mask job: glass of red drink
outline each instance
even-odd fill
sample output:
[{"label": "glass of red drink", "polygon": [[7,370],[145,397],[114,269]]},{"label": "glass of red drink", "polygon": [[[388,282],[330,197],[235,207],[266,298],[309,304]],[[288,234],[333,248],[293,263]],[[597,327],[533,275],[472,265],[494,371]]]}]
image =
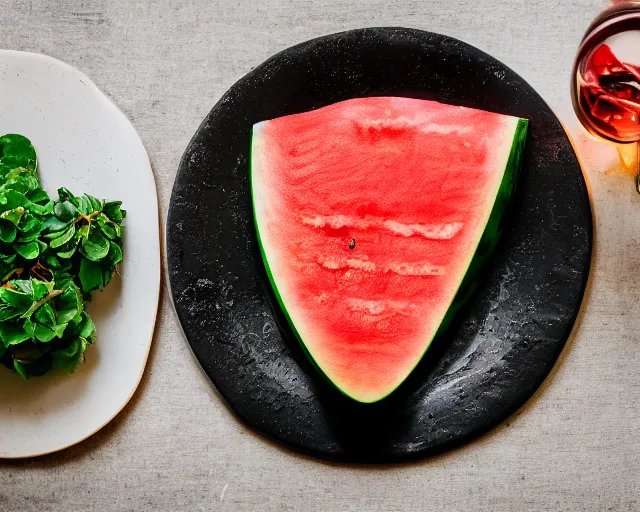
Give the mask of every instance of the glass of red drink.
[{"label": "glass of red drink", "polygon": [[640,2],[617,2],[615,6],[604,12],[591,24],[582,41],[573,67],[572,98],[575,111],[580,121],[591,134],[610,142],[621,144],[635,144],[638,148],[638,171],[636,175],[636,189],[640,192]]}]

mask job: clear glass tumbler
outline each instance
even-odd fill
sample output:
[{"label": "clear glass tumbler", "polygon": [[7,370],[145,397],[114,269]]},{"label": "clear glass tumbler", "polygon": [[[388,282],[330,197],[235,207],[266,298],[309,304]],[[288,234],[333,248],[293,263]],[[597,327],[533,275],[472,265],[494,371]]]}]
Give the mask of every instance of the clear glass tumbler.
[{"label": "clear glass tumbler", "polygon": [[606,141],[618,144],[636,144],[637,155],[636,188],[640,194],[640,1],[619,2],[596,18],[588,29],[582,41],[573,67],[571,93],[574,109],[580,121],[591,134]]}]

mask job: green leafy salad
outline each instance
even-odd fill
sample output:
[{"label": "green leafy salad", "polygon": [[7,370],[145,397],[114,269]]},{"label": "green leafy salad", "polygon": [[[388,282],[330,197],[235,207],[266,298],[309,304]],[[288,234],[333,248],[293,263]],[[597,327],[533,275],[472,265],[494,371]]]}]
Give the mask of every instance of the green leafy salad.
[{"label": "green leafy salad", "polygon": [[75,196],[65,188],[58,189],[58,199],[52,199],[41,186],[38,176],[36,152],[30,141],[21,135],[9,134],[0,137],[0,362],[24,378],[42,375],[50,370],[60,368],[71,373],[82,361],[87,345],[95,342],[96,332],[94,324],[84,307],[95,290],[101,290],[109,283],[123,257],[122,249],[123,233],[122,221],[126,214],[119,201],[103,201],[89,195]]}]

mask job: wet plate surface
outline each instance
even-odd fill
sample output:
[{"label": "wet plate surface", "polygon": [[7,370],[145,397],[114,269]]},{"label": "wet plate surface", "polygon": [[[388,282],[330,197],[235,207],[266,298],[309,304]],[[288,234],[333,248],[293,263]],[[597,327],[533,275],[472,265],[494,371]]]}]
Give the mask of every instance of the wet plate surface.
[{"label": "wet plate surface", "polygon": [[[186,335],[198,360],[228,403],[246,423],[266,435],[297,450],[323,458],[361,462],[396,461],[422,457],[465,442],[498,424],[530,397],[551,370],[570,333],[581,302],[588,275],[592,242],[590,205],[581,170],[569,140],[556,117],[533,89],[510,69],[484,53],[458,40],[420,31],[394,28],[357,30],[316,39],[281,52],[244,77],[229,90],[203,122],[184,155],[174,187],[167,227],[168,266],[174,303]],[[248,174],[251,127],[254,122],[316,108],[354,96],[391,95],[429,99],[529,118],[530,128],[523,170],[505,234],[483,284],[446,338],[438,339],[409,379],[388,399],[374,405],[355,405],[324,382],[306,359],[274,301],[259,252],[251,210]]]}]

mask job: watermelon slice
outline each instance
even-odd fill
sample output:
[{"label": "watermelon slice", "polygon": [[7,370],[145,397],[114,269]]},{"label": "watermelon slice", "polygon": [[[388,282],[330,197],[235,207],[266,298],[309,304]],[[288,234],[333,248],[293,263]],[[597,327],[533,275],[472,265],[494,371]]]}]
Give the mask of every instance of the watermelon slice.
[{"label": "watermelon slice", "polygon": [[527,120],[429,101],[394,97],[372,97],[348,100],[312,111],[258,123],[253,128],[251,171],[251,186],[256,226],[263,259],[278,301],[306,352],[317,367],[340,391],[357,401],[368,403],[380,400],[398,388],[421,359],[439,330],[443,330],[475,286],[480,270],[496,245],[505,208],[514,188],[526,136]]}]

